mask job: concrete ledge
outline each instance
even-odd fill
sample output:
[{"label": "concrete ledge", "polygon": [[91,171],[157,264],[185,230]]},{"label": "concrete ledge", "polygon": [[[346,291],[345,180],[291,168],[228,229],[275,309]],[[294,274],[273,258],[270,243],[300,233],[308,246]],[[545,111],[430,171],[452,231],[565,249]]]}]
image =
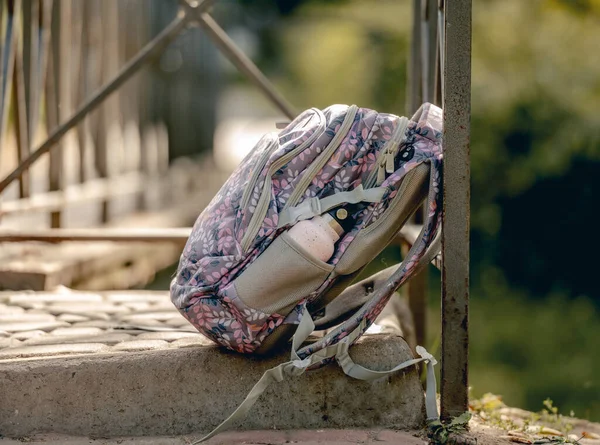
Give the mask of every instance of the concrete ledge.
[{"label": "concrete ledge", "polygon": [[[195,346],[189,348],[118,354],[4,360],[0,364],[0,434],[10,437],[25,436],[38,433],[57,433],[100,437],[123,436],[175,435],[207,432],[229,415],[244,398],[266,369],[287,360],[286,355],[268,359],[251,359],[210,346]],[[405,429],[420,428],[424,421],[424,398],[417,372],[414,368],[389,378],[370,383],[357,381],[346,377],[336,365],[329,366],[271,386],[239,427],[245,429],[271,429],[371,427]],[[379,370],[388,369],[413,356],[403,338],[386,335],[372,335],[365,338],[350,351],[357,363]]]}]

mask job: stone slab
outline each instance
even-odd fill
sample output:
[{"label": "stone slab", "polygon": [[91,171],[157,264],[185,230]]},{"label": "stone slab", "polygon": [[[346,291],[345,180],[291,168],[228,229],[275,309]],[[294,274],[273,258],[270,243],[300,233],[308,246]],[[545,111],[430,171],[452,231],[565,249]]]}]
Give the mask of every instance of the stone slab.
[{"label": "stone slab", "polygon": [[[30,345],[8,348],[0,350],[0,361],[12,359],[29,358],[39,359],[41,357],[47,357],[68,354],[93,354],[101,352],[108,351],[109,347],[101,343],[80,343],[76,344],[58,344],[36,345]],[[4,370],[4,366],[0,362],[0,373]],[[0,395],[3,393],[0,390]]]},{"label": "stone slab", "polygon": [[20,332],[36,330],[51,331],[57,328],[64,327],[69,327],[69,324],[65,322],[47,321],[23,321],[21,322],[8,322],[0,323],[0,330],[9,332],[13,333]]},{"label": "stone slab", "polygon": [[[221,350],[214,346],[192,345],[188,348],[173,348],[141,352],[113,353],[45,358],[0,360],[0,431],[7,437],[27,436],[38,433],[55,433],[97,437],[199,434],[209,431],[232,412],[243,399],[265,370],[287,360],[287,355],[266,359],[252,359]],[[420,427],[424,421],[424,404],[422,387],[415,369],[373,382],[359,382],[346,376],[334,364],[272,385],[256,404],[247,418],[236,427],[246,429],[270,429],[374,427],[407,429]],[[399,336],[373,335],[365,338],[351,350],[357,363],[379,370],[388,369],[412,356],[409,348]],[[5,353],[28,348],[20,347],[1,351]],[[70,347],[78,345],[50,345]]]},{"label": "stone slab", "polygon": [[[332,445],[379,444],[425,445],[429,443],[417,432],[411,432],[387,430],[353,430],[341,429],[339,430],[297,430],[285,431],[273,430],[226,432],[205,442],[206,445],[281,445],[286,444],[309,445],[325,444]],[[200,436],[156,437],[122,437],[113,439],[78,437],[49,434],[32,437],[22,437],[15,439],[7,439],[0,441],[1,445],[20,445],[25,442],[34,445],[50,445],[55,444],[70,445],[189,445]]]}]

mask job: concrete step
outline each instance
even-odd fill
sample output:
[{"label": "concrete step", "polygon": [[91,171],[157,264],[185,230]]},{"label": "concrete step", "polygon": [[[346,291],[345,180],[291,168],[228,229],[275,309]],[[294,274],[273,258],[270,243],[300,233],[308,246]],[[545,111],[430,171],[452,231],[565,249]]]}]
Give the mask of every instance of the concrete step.
[{"label": "concrete step", "polygon": [[[332,445],[379,444],[425,445],[429,442],[424,439],[422,432],[412,432],[385,430],[355,430],[341,429],[339,430],[289,430],[285,431],[273,430],[226,432],[207,441],[205,445],[280,445],[292,443],[299,445]],[[50,434],[31,436],[0,440],[0,445],[20,445],[25,442],[31,445],[157,445],[189,445],[201,436],[153,437],[121,437],[113,439],[78,437]]]},{"label": "concrete step", "polygon": [[[266,369],[288,360],[287,355],[264,359],[254,359],[221,350],[197,333],[152,333],[113,330],[119,323],[138,324],[151,319],[153,325],[170,326],[178,313],[165,305],[160,293],[141,295],[151,307],[141,309],[130,305],[139,303],[136,295],[129,293],[105,293],[101,295],[76,293],[53,296],[48,293],[33,294],[0,295],[6,316],[0,337],[6,344],[0,351],[0,434],[9,437],[27,436],[38,433],[53,433],[99,437],[199,434],[207,432],[217,425],[235,409]],[[253,408],[249,416],[236,427],[245,429],[370,428],[418,429],[424,424],[424,396],[416,369],[371,383],[356,381],[344,375],[337,365],[333,364],[271,386]],[[355,362],[374,369],[385,370],[412,357],[410,349],[401,337],[381,334],[368,336],[351,349]],[[80,317],[91,312],[73,310],[77,303],[95,308],[93,326],[81,326]],[[27,316],[50,314],[54,319],[32,320],[25,326]],[[63,302],[71,312],[62,314],[59,310]]]}]

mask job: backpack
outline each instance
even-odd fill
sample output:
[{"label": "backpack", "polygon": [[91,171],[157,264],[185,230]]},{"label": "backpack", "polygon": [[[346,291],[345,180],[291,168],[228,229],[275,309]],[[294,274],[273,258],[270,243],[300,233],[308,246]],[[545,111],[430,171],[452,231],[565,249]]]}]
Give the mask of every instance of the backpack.
[{"label": "backpack", "polygon": [[[291,360],[267,371],[237,410],[202,441],[208,439],[248,412],[254,402],[270,382],[318,368],[334,360],[338,362],[346,374],[359,379],[372,380],[424,361],[428,369],[426,404],[428,419],[438,418],[435,397],[434,358],[419,345],[416,350],[420,356],[385,372],[371,371],[352,362],[347,350],[373,323],[395,291],[440,252],[438,230],[441,221],[442,151],[442,109],[426,102],[410,119],[355,106],[334,105],[322,110],[314,108],[304,111],[280,132],[266,134],[247,155],[198,218],[181,256],[177,273],[171,284],[171,297],[175,306],[196,329],[219,345],[244,354],[266,354],[286,346],[292,338]],[[421,232],[403,262],[388,273],[383,285],[359,298],[351,283],[366,265],[390,243],[424,200],[428,200],[426,216]],[[312,256],[286,233],[295,224],[346,204],[354,204],[353,224],[336,243],[333,255],[327,263]],[[335,327],[323,337],[307,346],[301,345],[315,329]]]}]

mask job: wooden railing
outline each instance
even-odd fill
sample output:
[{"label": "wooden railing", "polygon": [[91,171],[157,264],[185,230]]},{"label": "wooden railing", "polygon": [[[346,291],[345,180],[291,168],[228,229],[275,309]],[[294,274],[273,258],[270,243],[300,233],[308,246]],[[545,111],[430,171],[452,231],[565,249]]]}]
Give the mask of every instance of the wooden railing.
[{"label": "wooden railing", "polygon": [[[95,93],[107,80],[114,77],[123,62],[139,51],[148,32],[145,26],[143,0],[116,2],[41,0],[7,0],[0,5],[0,19],[2,38],[0,65],[0,170],[2,173],[0,214],[3,226],[19,226],[23,220],[12,215],[36,212],[49,213],[50,218],[38,217],[33,227],[41,228],[47,225],[54,228],[68,225],[62,210],[76,203],[95,201],[99,203],[98,222],[107,222],[113,214],[108,204],[112,197],[132,196],[130,207],[143,207],[144,201],[134,199],[144,190],[144,179],[149,175],[156,177],[165,174],[168,161],[168,148],[164,127],[147,120],[144,114],[144,90],[148,79],[143,73],[126,83],[105,101]],[[84,113],[74,112],[82,102],[94,102]],[[41,158],[48,151],[50,156]]]}]

